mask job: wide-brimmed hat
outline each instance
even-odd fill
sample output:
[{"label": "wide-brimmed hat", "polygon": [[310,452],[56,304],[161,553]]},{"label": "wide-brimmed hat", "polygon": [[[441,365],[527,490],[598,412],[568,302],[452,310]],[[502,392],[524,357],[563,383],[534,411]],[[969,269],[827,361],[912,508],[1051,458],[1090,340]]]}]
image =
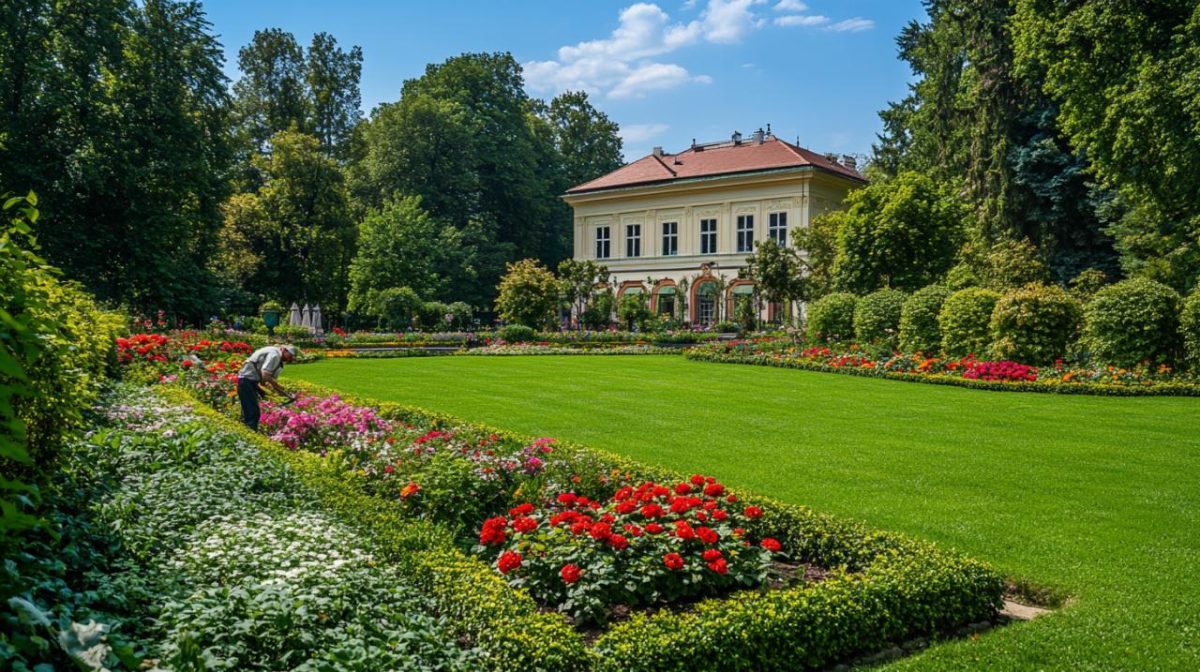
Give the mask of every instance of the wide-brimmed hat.
[{"label": "wide-brimmed hat", "polygon": [[298,357],[299,353],[298,349],[293,345],[282,345],[281,349],[289,353],[293,358]]}]

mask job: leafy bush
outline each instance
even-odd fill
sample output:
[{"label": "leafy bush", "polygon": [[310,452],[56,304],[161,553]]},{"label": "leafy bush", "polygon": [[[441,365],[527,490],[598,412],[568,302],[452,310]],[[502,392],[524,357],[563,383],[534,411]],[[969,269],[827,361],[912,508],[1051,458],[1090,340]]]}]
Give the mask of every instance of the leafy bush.
[{"label": "leafy bush", "polygon": [[474,309],[468,304],[464,302],[459,301],[449,304],[448,313],[450,316],[450,328],[456,330],[465,330],[471,327],[474,314]]},{"label": "leafy bush", "polygon": [[1096,361],[1123,367],[1132,367],[1142,363],[1156,364],[1172,362],[1176,357],[1179,349],[1179,295],[1171,288],[1155,281],[1142,278],[1133,278],[1110,285],[1098,291],[1085,308],[1082,344]]},{"label": "leafy bush", "polygon": [[711,331],[720,334],[735,334],[740,332],[742,328],[741,325],[736,322],[727,320],[723,320],[712,325]]},{"label": "leafy bush", "polygon": [[1182,336],[1187,365],[1194,374],[1200,374],[1200,288],[1192,292],[1184,301],[1180,316],[1180,331]]},{"label": "leafy bush", "polygon": [[1035,284],[1007,293],[999,299],[992,314],[990,325],[993,351],[996,357],[1037,365],[1049,364],[1066,355],[1068,346],[1077,336],[1082,310],[1077,300],[1060,287]]},{"label": "leafy bush", "polygon": [[938,318],[944,302],[952,293],[950,289],[942,285],[930,285],[915,292],[904,302],[901,312],[899,332],[899,345],[901,350],[908,352],[918,352],[935,355],[941,349],[941,333]]},{"label": "leafy bush", "polygon": [[581,317],[581,321],[586,328],[596,330],[604,330],[610,328],[612,321],[612,315],[614,311],[615,298],[611,290],[594,294],[590,303],[584,311]]},{"label": "leafy bush", "polygon": [[497,330],[496,337],[508,343],[517,343],[530,342],[534,341],[537,334],[533,328],[518,324],[507,325]]},{"label": "leafy bush", "polygon": [[943,352],[952,356],[959,356],[982,353],[986,351],[990,342],[990,318],[1001,295],[993,290],[982,288],[967,288],[951,294],[944,302],[938,318],[941,331],[941,343]]},{"label": "leafy bush", "polygon": [[1109,283],[1108,277],[1104,271],[1094,268],[1089,268],[1082,271],[1069,282],[1071,294],[1082,303],[1086,303],[1091,300],[1099,290]]},{"label": "leafy bush", "polygon": [[854,317],[858,299],[854,294],[843,292],[835,292],[819,299],[810,306],[807,321],[807,335],[810,340],[818,342],[834,342],[851,340],[854,334]]},{"label": "leafy bush", "polygon": [[1025,237],[1019,240],[1004,239],[991,246],[982,257],[982,265],[980,281],[983,287],[1002,292],[1009,289],[1021,287],[1033,283],[1043,283],[1049,280],[1049,270],[1039,254],[1038,248]]},{"label": "leafy bush", "polygon": [[506,273],[499,285],[499,294],[496,302],[497,310],[501,318],[510,323],[523,325],[535,329],[548,328],[554,325],[560,296],[559,282],[549,270],[533,259],[527,259],[508,264]]},{"label": "leafy bush", "polygon": [[405,330],[411,327],[423,303],[415,291],[408,287],[396,287],[383,290],[373,294],[368,305],[368,313],[377,319],[379,326],[393,330]]},{"label": "leafy bush", "polygon": [[653,316],[649,308],[647,297],[644,293],[628,293],[623,295],[619,303],[618,314],[621,324],[625,329],[633,330],[636,326],[637,330],[645,331]]},{"label": "leafy bush", "polygon": [[888,350],[894,350],[898,343],[898,336],[902,311],[907,296],[903,291],[892,289],[882,289],[860,298],[856,304],[853,321],[855,336],[858,343],[865,346],[872,346]]},{"label": "leafy bush", "polygon": [[416,327],[423,331],[439,331],[450,327],[454,319],[449,305],[441,302],[432,301],[423,302],[417,312],[416,321]]}]

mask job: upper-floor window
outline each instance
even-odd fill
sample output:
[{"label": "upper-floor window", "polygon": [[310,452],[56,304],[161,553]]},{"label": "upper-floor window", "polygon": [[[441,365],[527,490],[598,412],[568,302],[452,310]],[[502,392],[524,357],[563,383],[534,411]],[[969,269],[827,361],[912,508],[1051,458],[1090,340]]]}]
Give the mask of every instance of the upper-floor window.
[{"label": "upper-floor window", "polygon": [[752,252],[754,240],[754,219],[753,215],[738,215],[736,221],[736,230],[737,252]]},{"label": "upper-floor window", "polygon": [[770,239],[774,241],[781,247],[787,246],[787,212],[769,213],[768,230],[768,235]]},{"label": "upper-floor window", "polygon": [[601,226],[596,228],[595,241],[595,257],[598,259],[606,259],[610,257],[611,253],[611,248],[610,227],[606,226]]},{"label": "upper-floor window", "polygon": [[700,219],[700,254],[716,254],[717,250],[717,219]]},{"label": "upper-floor window", "polygon": [[667,256],[674,256],[678,254],[678,222],[664,222],[662,225],[662,255]]},{"label": "upper-floor window", "polygon": [[635,224],[630,225],[626,225],[626,257],[637,257],[641,256],[641,225]]}]

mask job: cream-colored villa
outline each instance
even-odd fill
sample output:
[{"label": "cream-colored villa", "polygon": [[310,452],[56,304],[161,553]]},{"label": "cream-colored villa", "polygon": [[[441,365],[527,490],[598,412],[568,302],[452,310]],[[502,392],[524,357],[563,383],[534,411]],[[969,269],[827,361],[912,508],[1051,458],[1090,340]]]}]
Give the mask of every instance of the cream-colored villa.
[{"label": "cream-colored villa", "polygon": [[[849,191],[867,182],[849,156],[839,162],[784,141],[760,130],[745,140],[736,132],[729,141],[696,145],[673,155],[660,149],[613,172],[570,189],[563,198],[574,208],[574,257],[578,260],[594,260],[607,266],[618,294],[648,293],[652,311],[676,316],[698,326],[731,315],[738,296],[752,294],[752,282],[737,277],[756,242],[770,238],[791,245],[794,230],[807,226],[812,217],[840,206]],[[763,306],[759,317],[774,321],[792,307]]]}]

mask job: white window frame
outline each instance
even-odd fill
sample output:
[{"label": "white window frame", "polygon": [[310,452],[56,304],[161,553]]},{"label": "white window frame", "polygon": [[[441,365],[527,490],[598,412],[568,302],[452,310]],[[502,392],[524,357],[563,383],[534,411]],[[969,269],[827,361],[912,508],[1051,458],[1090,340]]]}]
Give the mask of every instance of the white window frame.
[{"label": "white window frame", "polygon": [[750,214],[744,214],[736,216],[736,251],[739,253],[752,253],[754,248],[754,215]]},{"label": "white window frame", "polygon": [[787,247],[788,231],[787,212],[784,211],[768,213],[768,238],[776,242],[781,247]]},{"label": "white window frame", "polygon": [[662,222],[662,256],[678,256],[678,221]]},{"label": "white window frame", "polygon": [[626,257],[631,258],[641,257],[641,224],[628,224],[625,226],[626,242]]},{"label": "white window frame", "polygon": [[717,254],[717,232],[718,226],[717,219],[713,218],[704,218],[699,221],[700,235],[700,254]]},{"label": "white window frame", "polygon": [[595,232],[595,257],[598,259],[609,259],[611,256],[611,230],[610,226],[605,225],[596,227]]}]

